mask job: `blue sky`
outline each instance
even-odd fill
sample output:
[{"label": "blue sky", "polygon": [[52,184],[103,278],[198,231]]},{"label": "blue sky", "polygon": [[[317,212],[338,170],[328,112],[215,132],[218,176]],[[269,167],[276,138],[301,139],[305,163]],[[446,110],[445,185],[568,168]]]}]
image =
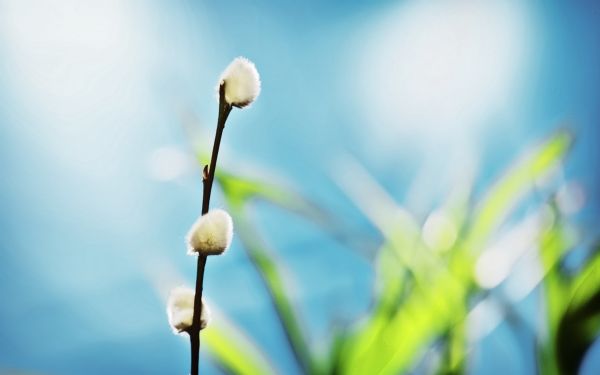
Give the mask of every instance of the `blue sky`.
[{"label": "blue sky", "polygon": [[[346,157],[357,159],[392,196],[422,219],[443,200],[447,188],[463,168],[475,170],[475,193],[482,192],[519,153],[567,123],[576,136],[576,143],[563,169],[563,179],[580,183],[587,193],[586,206],[575,219],[585,233],[598,234],[598,123],[600,116],[600,10],[592,1],[544,4],[512,1],[426,3],[413,1],[343,2],[242,1],[228,2],[94,2],[84,5],[74,2],[4,1],[0,3],[0,200],[0,297],[0,366],[50,374],[186,373],[189,343],[169,332],[159,283],[193,282],[195,264],[185,254],[183,237],[199,211],[201,194],[200,170],[188,162],[191,151],[182,123],[187,121],[211,137],[216,116],[215,85],[221,70],[238,54],[253,59],[261,74],[263,89],[259,100],[249,109],[231,114],[219,164],[265,180],[275,175],[376,238],[376,232],[334,183],[333,172]],[[374,276],[369,264],[305,222],[265,205],[254,209],[259,226],[290,271],[297,301],[316,344],[325,341],[332,318],[354,319],[367,309]],[[259,284],[237,241],[227,257],[209,260],[206,293],[259,343],[284,373],[297,372]],[[471,366],[473,373],[512,373],[532,373],[528,361],[509,361],[523,340],[500,328],[475,349]],[[165,154],[180,164],[181,172],[172,177],[160,166]],[[209,373],[219,373],[209,362],[203,361]],[[591,355],[591,363],[600,366],[600,355]],[[212,206],[224,205],[218,192]]]}]

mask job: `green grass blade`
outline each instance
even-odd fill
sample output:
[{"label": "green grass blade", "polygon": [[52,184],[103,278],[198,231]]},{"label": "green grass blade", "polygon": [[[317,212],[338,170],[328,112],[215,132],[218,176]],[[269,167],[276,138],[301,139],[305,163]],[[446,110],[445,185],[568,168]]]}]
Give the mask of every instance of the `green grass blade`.
[{"label": "green grass blade", "polygon": [[315,373],[317,366],[309,349],[306,336],[298,314],[298,309],[294,307],[285,286],[284,274],[273,253],[267,250],[265,245],[259,237],[257,229],[248,218],[245,210],[249,200],[258,194],[271,196],[275,200],[280,200],[286,198],[278,191],[254,182],[238,178],[234,176],[223,173],[216,176],[224,192],[225,199],[229,207],[229,211],[233,218],[236,226],[236,235],[241,241],[252,263],[262,280],[271,300],[293,354],[304,373]]},{"label": "green grass blade", "polygon": [[590,299],[600,287],[600,242],[596,242],[594,246],[593,254],[581,271],[576,275],[572,283],[571,290],[571,297],[570,308],[575,309]]},{"label": "green grass blade", "polygon": [[344,356],[346,363],[345,369],[347,373],[354,374],[374,373],[383,374],[395,374],[407,371],[428,344],[459,320],[464,310],[464,291],[455,287],[455,280],[444,277],[432,281],[430,289],[426,291],[414,289],[406,301],[396,313],[389,317],[380,316],[378,323],[380,327],[372,325],[368,328],[380,330],[372,339],[375,344],[366,348],[361,347],[362,342],[348,349]]},{"label": "green grass blade", "polygon": [[228,201],[234,205],[242,205],[251,200],[256,199],[267,202],[306,219],[310,223],[314,224],[327,233],[334,239],[363,255],[369,255],[376,247],[375,241],[366,234],[361,233],[361,229],[351,228],[338,217],[306,197],[290,188],[271,183],[266,183],[242,177],[221,171],[217,171],[216,178],[218,183],[224,191]]},{"label": "green grass blade", "polygon": [[220,316],[213,319],[208,327],[202,331],[202,343],[206,345],[211,356],[216,363],[232,373],[240,375],[267,375],[276,373],[271,364],[266,358],[264,354],[232,323]]},{"label": "green grass blade", "polygon": [[559,264],[561,259],[572,245],[565,233],[564,222],[560,216],[558,210],[553,206],[553,213],[555,217],[553,225],[540,235],[539,252],[542,267],[545,275],[542,283],[545,307],[546,311],[546,322],[548,329],[548,339],[541,343],[538,350],[540,372],[545,375],[557,375],[561,373],[558,362],[557,347],[558,342],[556,340],[560,322],[563,318],[567,308],[566,302],[569,298],[569,287],[567,278],[561,272]]},{"label": "green grass blade", "polygon": [[517,162],[495,185],[488,193],[480,205],[471,222],[471,226],[467,240],[467,248],[475,251],[479,250],[491,234],[502,222],[521,198],[525,195],[537,180],[541,179],[554,169],[567,153],[573,140],[572,135],[566,131],[558,131],[544,143]]},{"label": "green grass blade", "polygon": [[268,251],[258,237],[256,230],[241,210],[233,208],[231,213],[238,228],[236,232],[247,251],[249,257],[262,279],[280,320],[293,352],[305,374],[315,373],[316,367],[307,343],[307,338],[304,333],[305,327],[301,325],[298,313],[298,309],[294,307],[289,294],[285,287],[286,284],[281,267],[275,259],[274,254]]},{"label": "green grass blade", "polygon": [[570,286],[570,303],[561,317],[556,328],[556,356],[562,374],[574,374],[578,372],[585,355],[600,333],[600,244],[596,243],[592,258],[586,264],[581,272],[575,276]]}]

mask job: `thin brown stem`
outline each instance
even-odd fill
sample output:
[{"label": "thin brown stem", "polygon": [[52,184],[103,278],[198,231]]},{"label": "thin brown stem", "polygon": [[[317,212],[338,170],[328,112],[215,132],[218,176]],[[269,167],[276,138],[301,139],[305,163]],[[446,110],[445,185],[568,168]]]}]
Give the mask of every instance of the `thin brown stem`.
[{"label": "thin brown stem", "polygon": [[[219,112],[216,133],[210,163],[210,167],[205,167],[203,171],[203,190],[202,215],[208,213],[211,193],[215,172],[217,159],[222,136],[226,121],[232,108],[225,100],[225,84],[222,83],[219,90]],[[198,255],[194,304],[194,310],[192,324],[189,331],[190,335],[191,357],[191,375],[198,375],[199,367],[200,337],[200,332],[202,308],[202,297],[204,273],[207,259],[207,255]]]},{"label": "thin brown stem", "polygon": [[[207,258],[206,256],[198,256],[197,272],[196,285],[195,289],[194,310],[192,325],[190,329],[191,362],[191,375],[197,375],[199,370],[200,333],[200,319],[202,308],[201,298],[203,287],[204,272]],[[198,305],[200,309],[196,309]]]}]

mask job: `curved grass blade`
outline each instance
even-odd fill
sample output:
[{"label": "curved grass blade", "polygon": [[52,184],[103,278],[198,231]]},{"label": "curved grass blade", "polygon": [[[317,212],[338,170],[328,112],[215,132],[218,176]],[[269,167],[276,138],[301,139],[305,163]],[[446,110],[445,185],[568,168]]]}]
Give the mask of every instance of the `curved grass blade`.
[{"label": "curved grass blade", "polygon": [[312,356],[307,343],[307,339],[304,333],[304,328],[297,313],[298,309],[294,307],[285,286],[286,285],[280,265],[274,259],[274,255],[266,250],[265,247],[256,235],[256,231],[241,209],[232,208],[231,213],[238,227],[237,234],[246,249],[250,259],[258,271],[270,296],[285,333],[294,354],[300,366],[306,374],[315,373],[316,369]]},{"label": "curved grass blade", "polygon": [[573,281],[571,288],[571,301],[565,313],[558,323],[555,340],[557,360],[561,373],[568,374],[574,374],[578,373],[586,353],[597,338],[600,330],[600,244],[596,243],[593,257]]},{"label": "curved grass blade", "polygon": [[265,355],[232,323],[221,316],[214,318],[210,325],[202,331],[202,338],[208,349],[214,361],[231,373],[241,375],[274,374],[278,373],[273,368],[272,364],[267,360]]},{"label": "curved grass blade", "polygon": [[489,191],[471,220],[471,227],[467,236],[466,247],[472,251],[479,251],[482,246],[495,229],[500,225],[520,199],[524,196],[537,180],[541,179],[554,169],[567,153],[573,141],[572,135],[568,131],[562,130],[557,132],[539,147],[533,150],[516,163]]},{"label": "curved grass blade", "polygon": [[225,199],[230,209],[230,213],[234,219],[237,229],[237,233],[251,261],[261,278],[270,297],[292,351],[299,365],[307,375],[317,371],[315,362],[308,346],[306,337],[297,313],[298,309],[294,307],[285,288],[285,282],[280,265],[276,262],[273,254],[269,252],[258,236],[256,229],[248,218],[245,209],[249,201],[261,187],[257,184],[228,175],[219,175],[218,180],[223,188]]},{"label": "curved grass blade", "polygon": [[354,228],[349,228],[349,226],[333,214],[306,197],[292,189],[270,183],[269,184],[245,178],[218,170],[216,178],[219,184],[226,193],[228,200],[235,204],[240,204],[255,199],[263,200],[302,217],[321,228],[341,243],[355,250],[360,254],[371,256],[376,247],[375,240],[369,239],[367,235]]}]

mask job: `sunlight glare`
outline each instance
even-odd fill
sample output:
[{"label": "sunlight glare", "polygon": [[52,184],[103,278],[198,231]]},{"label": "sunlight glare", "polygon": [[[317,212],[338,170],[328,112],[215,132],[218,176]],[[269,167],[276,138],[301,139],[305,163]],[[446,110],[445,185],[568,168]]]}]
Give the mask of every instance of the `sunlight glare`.
[{"label": "sunlight glare", "polygon": [[485,2],[452,1],[448,2],[418,2],[402,3],[397,9],[387,12],[373,29],[367,38],[366,47],[358,52],[361,75],[359,94],[367,110],[367,117],[388,134],[410,135],[441,139],[452,135],[459,136],[477,126],[515,99],[514,94],[527,60],[529,30],[524,5],[514,2]]}]

